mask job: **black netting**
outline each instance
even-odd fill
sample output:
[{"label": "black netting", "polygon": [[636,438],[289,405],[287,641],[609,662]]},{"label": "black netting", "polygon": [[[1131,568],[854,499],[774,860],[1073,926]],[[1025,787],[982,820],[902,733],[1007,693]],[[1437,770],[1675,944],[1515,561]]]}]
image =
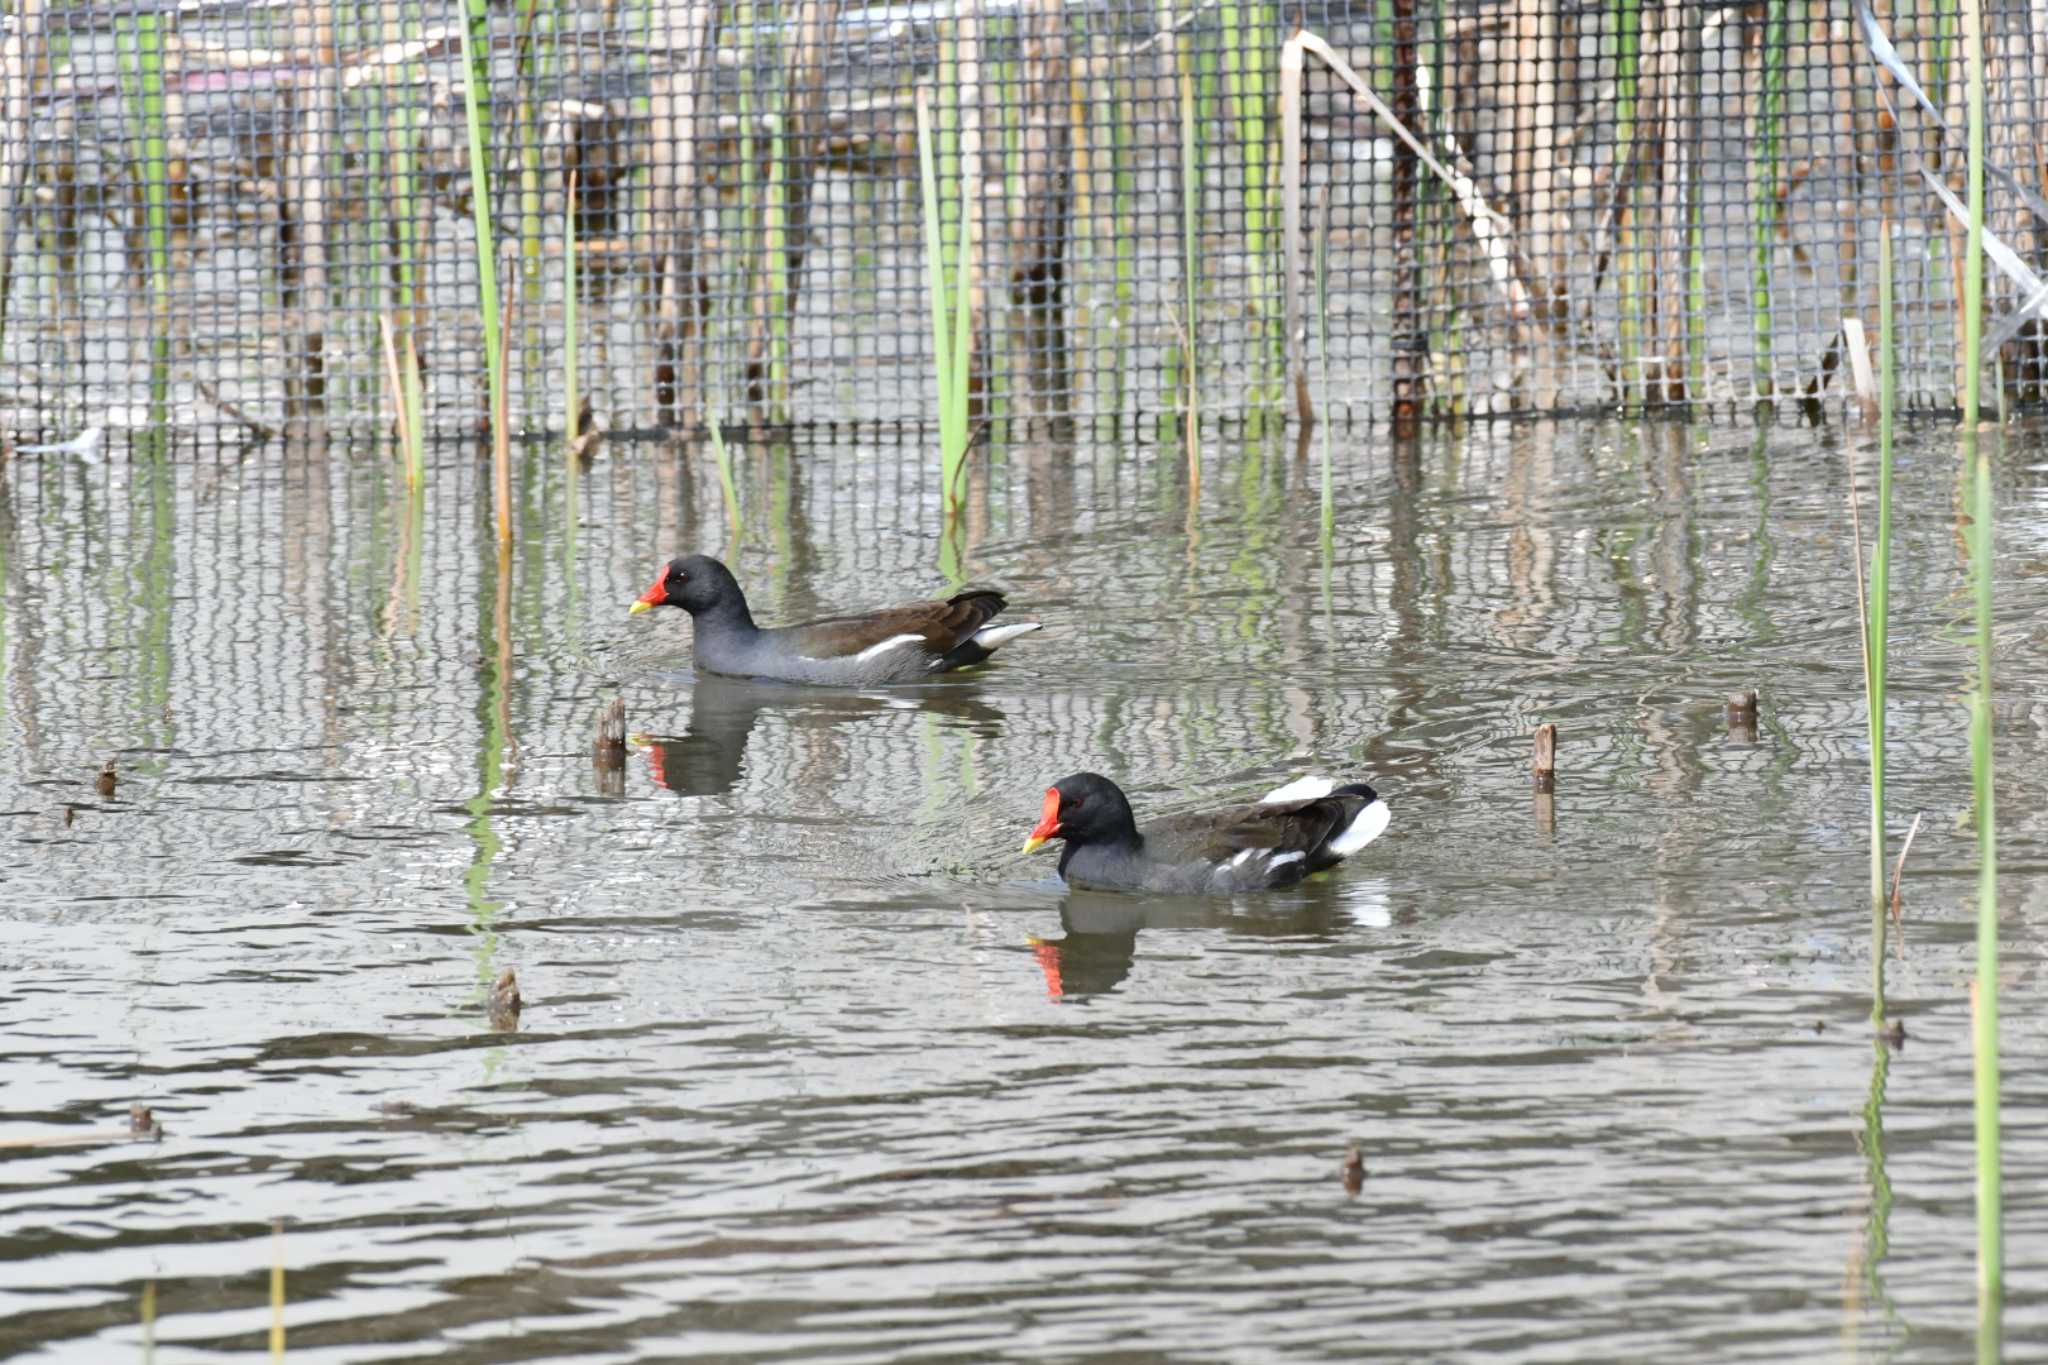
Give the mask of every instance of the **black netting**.
[{"label": "black netting", "polygon": [[[570,193],[574,184],[576,379],[596,421],[615,431],[695,424],[926,422],[935,413],[915,103],[928,100],[949,242],[964,203],[974,223],[975,403],[984,421],[1061,417],[1143,431],[1174,420],[1190,394],[1211,415],[1289,417],[1303,400],[1361,417],[1669,404],[1736,409],[1762,398],[1849,399],[1865,334],[1874,347],[1880,224],[1894,224],[1902,394],[1914,405],[1949,406],[1958,384],[1961,234],[1928,179],[1962,189],[1960,20],[1940,3],[1877,16],[1952,133],[1900,96],[1849,5],[1443,3],[1307,4],[1027,0],[977,4],[651,3],[505,4],[480,11],[492,216],[515,424],[558,431],[566,418]],[[459,4],[66,3],[14,0],[0,66],[0,233],[7,242],[1,403],[15,432],[149,426],[383,425],[416,353],[426,422],[444,433],[475,428],[486,412]],[[1990,158],[2030,190],[2048,188],[2038,132],[2048,110],[2048,26],[2039,7],[2003,0],[1986,14]],[[2048,267],[2048,229],[2008,183],[1992,183],[1989,221],[2020,265],[1988,272],[1992,330]],[[1427,152],[1427,161],[1314,53],[1306,57],[1299,159],[1283,139],[1281,46],[1298,24],[1325,40]],[[2048,331],[2031,322],[2002,340],[1985,380],[2016,401],[2048,399]],[[1289,160],[1299,166],[1298,239],[1288,238]]]}]

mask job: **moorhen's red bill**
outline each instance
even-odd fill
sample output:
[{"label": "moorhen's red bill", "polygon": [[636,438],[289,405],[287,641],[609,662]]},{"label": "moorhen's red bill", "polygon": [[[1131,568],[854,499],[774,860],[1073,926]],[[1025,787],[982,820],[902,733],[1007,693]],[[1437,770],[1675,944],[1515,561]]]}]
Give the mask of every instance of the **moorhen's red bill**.
[{"label": "moorhen's red bill", "polygon": [[1288,887],[1362,849],[1386,829],[1391,813],[1372,787],[1363,783],[1337,785],[1327,778],[1306,776],[1269,794],[1257,804],[1172,817],[1138,828],[1125,794],[1107,778],[1086,771],[1064,778],[1046,791],[1041,818],[1023,845],[1027,854],[1053,838],[1066,842],[1057,870],[1070,885],[1099,889],[1194,894],[1222,894]]},{"label": "moorhen's red bill", "polygon": [[925,680],[940,673],[980,663],[1005,641],[1041,627],[1035,620],[990,627],[987,623],[1007,606],[1003,594],[989,589],[970,589],[943,601],[934,600],[766,630],[755,625],[741,588],[725,565],[709,556],[693,555],[670,560],[652,586],[629,609],[629,615],[665,605],[686,609],[694,619],[693,657],[697,668],[716,673],[812,684],[869,686]]}]

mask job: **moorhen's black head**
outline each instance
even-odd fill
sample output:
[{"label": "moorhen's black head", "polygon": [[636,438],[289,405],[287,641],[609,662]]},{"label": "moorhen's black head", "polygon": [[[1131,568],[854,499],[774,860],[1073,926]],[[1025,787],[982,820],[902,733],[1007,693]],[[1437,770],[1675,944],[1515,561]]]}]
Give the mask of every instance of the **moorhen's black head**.
[{"label": "moorhen's black head", "polygon": [[1065,777],[1046,790],[1040,823],[1029,833],[1023,851],[1029,853],[1054,837],[1068,841],[1070,847],[1093,842],[1114,842],[1136,839],[1134,815],[1124,794],[1110,779],[1088,771]]},{"label": "moorhen's black head", "polygon": [[662,605],[682,607],[693,615],[718,607],[744,603],[744,596],[730,571],[719,561],[706,555],[688,555],[669,560],[654,583],[628,610],[631,615]]}]

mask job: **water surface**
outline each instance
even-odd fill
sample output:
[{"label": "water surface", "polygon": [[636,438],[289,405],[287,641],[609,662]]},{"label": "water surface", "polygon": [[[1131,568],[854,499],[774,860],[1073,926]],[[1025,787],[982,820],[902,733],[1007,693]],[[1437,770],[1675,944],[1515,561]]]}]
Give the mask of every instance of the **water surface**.
[{"label": "water surface", "polygon": [[[1334,519],[1320,524],[1318,448],[1218,437],[1192,516],[1179,455],[1109,440],[1010,447],[977,488],[966,568],[1048,625],[964,679],[897,693],[834,693],[694,677],[681,613],[624,614],[667,554],[728,544],[707,458],[622,446],[573,476],[546,451],[526,461],[511,555],[492,546],[487,483],[468,450],[446,450],[416,508],[377,452],[294,446],[101,464],[17,462],[0,477],[0,1048],[0,1357],[212,1361],[264,1349],[273,1259],[285,1266],[290,1360],[1212,1360],[1425,1357],[1955,1360],[1975,1320],[1968,1010],[1975,866],[1968,812],[1963,577],[1951,437],[1924,431],[1902,448],[1893,663],[1894,839],[1922,811],[1888,983],[1904,1049],[1872,1041],[1864,725],[1845,478],[1875,479],[1864,438],[1835,431],[1529,424],[1396,444],[1359,433],[1337,441]],[[2000,447],[1999,679],[2011,1358],[2048,1332],[2039,1280],[2048,1156],[2040,1007],[2048,446],[2021,432]],[[1390,834],[1327,880],[1239,903],[1072,894],[1017,848],[1050,781],[1084,766],[1117,776],[1143,813],[1247,797],[1309,769],[1374,781],[1396,812]],[[741,460],[748,527],[733,562],[766,620],[940,593],[936,460],[915,443],[753,448]],[[594,716],[619,695],[638,738],[622,773],[592,763]],[[1528,731],[1558,723],[1562,774],[1547,809],[1529,791]],[[528,1004],[515,1032],[487,1020],[485,986],[512,967]],[[1753,687],[1763,700],[1755,738],[1727,725],[1724,697]],[[130,1104],[153,1109],[161,1139],[125,1140]],[[1353,1143],[1367,1166],[1355,1197],[1338,1176]]]}]

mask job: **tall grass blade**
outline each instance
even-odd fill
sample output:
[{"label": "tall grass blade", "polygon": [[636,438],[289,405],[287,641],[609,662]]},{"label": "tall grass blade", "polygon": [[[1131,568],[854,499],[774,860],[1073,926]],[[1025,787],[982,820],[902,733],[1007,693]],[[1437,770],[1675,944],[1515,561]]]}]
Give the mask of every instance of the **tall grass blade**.
[{"label": "tall grass blade", "polygon": [[[1284,335],[1272,304],[1275,282],[1271,245],[1273,213],[1269,183],[1270,146],[1266,66],[1253,55],[1280,29],[1274,6],[1265,2],[1241,6],[1233,0],[1223,0],[1219,13],[1225,93],[1242,160],[1242,206],[1251,301],[1254,311],[1254,402],[1265,405],[1278,397],[1273,380],[1285,367]],[[1259,46],[1249,47],[1244,37],[1248,23]]]},{"label": "tall grass blade", "polygon": [[1980,0],[1962,0],[1967,116],[1967,238],[1964,261],[1963,453],[1969,488],[1969,540],[1974,588],[1977,673],[1972,701],[1971,750],[1980,867],[1978,895],[1978,961],[1973,1028],[1975,1071],[1976,1203],[1978,1227],[1979,1354],[1996,1350],[2003,1284],[2003,1238],[2000,1130],[1997,861],[1992,742],[1993,513],[1990,461],[1977,432],[1982,336],[1985,130],[1983,21]]},{"label": "tall grass blade", "polygon": [[942,205],[928,95],[921,87],[916,96],[920,178],[924,224],[924,251],[932,326],[933,361],[939,410],[943,499],[949,521],[964,502],[964,469],[968,437],[968,375],[971,362],[970,266],[972,249],[969,215],[964,202],[959,212],[952,322],[949,330],[942,230]]},{"label": "tall grass blade", "polygon": [[1112,411],[1121,420],[1126,396],[1126,371],[1134,351],[1134,304],[1138,296],[1137,265],[1139,186],[1136,166],[1142,154],[1136,111],[1139,103],[1137,81],[1127,73],[1122,76],[1122,94],[1117,93],[1118,79],[1113,65],[1109,83],[1111,91],[1111,215],[1108,229],[1113,251],[1112,367]]},{"label": "tall grass blade", "polygon": [[1974,800],[1979,850],[1977,923],[1978,956],[1973,1035],[1975,1069],[1976,1194],[1980,1309],[1993,1315],[2002,1296],[2003,1260],[2000,1124],[1997,867],[1992,714],[1993,501],[1989,458],[1974,431],[1964,430],[1963,441],[1969,491],[1969,532],[1975,611],[1976,676],[1971,705],[1971,746]]},{"label": "tall grass blade", "polygon": [[1964,359],[1963,392],[1959,396],[1965,431],[1974,431],[1978,423],[1982,366],[1985,205],[1984,167],[1985,157],[1983,48],[1981,0],[1962,0],[1967,116],[1966,238],[1963,280],[1964,304]]},{"label": "tall grass blade", "polygon": [[1615,87],[1615,165],[1616,169],[1615,234],[1619,295],[1617,388],[1623,405],[1635,405],[1644,373],[1640,351],[1643,295],[1642,263],[1636,235],[1635,213],[1637,194],[1635,130],[1642,18],[1640,0],[1612,0],[1611,20],[1617,43]]},{"label": "tall grass blade", "polygon": [[152,426],[163,426],[168,417],[170,343],[169,332],[171,281],[170,236],[170,169],[165,104],[165,43],[162,17],[145,11],[135,17],[127,50],[128,99],[136,109],[141,132],[138,162],[142,178],[144,254],[148,273],[146,288],[150,303],[150,402]]},{"label": "tall grass blade", "polygon": [[707,429],[711,442],[723,500],[729,523],[732,545],[737,548],[743,532],[743,521],[731,455],[722,435],[722,429],[713,410],[707,406],[705,414]]},{"label": "tall grass blade", "polygon": [[1887,902],[1884,865],[1886,756],[1886,707],[1893,459],[1896,412],[1896,349],[1892,226],[1888,218],[1880,221],[1879,248],[1879,458],[1878,513],[1867,622],[1867,640],[1870,701],[1872,886],[1873,910],[1873,1011],[1875,1022],[1883,1023],[1883,970]]},{"label": "tall grass blade", "polygon": [[917,122],[924,256],[927,278],[927,297],[931,313],[932,349],[940,409],[942,448],[947,435],[946,402],[950,390],[949,377],[951,354],[947,341],[945,279],[941,232],[941,212],[929,102],[925,91],[921,86],[916,93],[915,113]]},{"label": "tall grass blade", "polygon": [[519,27],[514,44],[515,112],[520,207],[518,248],[523,282],[532,302],[538,302],[544,244],[541,148],[534,51],[538,0],[520,0]]},{"label": "tall grass blade", "polygon": [[410,394],[406,379],[406,370],[398,342],[396,329],[389,313],[380,314],[378,321],[385,377],[392,404],[393,420],[407,476],[408,486],[419,487],[420,455],[414,444],[415,415],[409,411]]},{"label": "tall grass blade", "polygon": [[972,277],[974,244],[972,237],[973,214],[971,208],[974,188],[963,179],[958,197],[961,202],[955,260],[953,343],[954,351],[949,367],[950,389],[945,398],[945,414],[953,437],[946,446],[944,481],[948,516],[955,513],[966,503],[964,476],[970,433],[969,389],[972,360]]},{"label": "tall grass blade", "polygon": [[767,197],[764,214],[764,268],[766,272],[766,317],[768,329],[768,387],[770,420],[787,420],[789,409],[789,388],[791,309],[790,282],[785,265],[788,253],[787,161],[788,153],[784,116],[778,115],[769,140],[769,159],[766,177]]},{"label": "tall grass blade", "polygon": [[416,155],[417,117],[410,103],[402,100],[393,110],[394,121],[389,155],[392,195],[392,230],[396,245],[394,319],[402,419],[408,424],[400,439],[409,459],[408,478],[414,487],[420,486],[424,476],[423,454],[425,441],[424,388],[415,336],[419,324],[421,284],[419,235],[421,218]]}]

